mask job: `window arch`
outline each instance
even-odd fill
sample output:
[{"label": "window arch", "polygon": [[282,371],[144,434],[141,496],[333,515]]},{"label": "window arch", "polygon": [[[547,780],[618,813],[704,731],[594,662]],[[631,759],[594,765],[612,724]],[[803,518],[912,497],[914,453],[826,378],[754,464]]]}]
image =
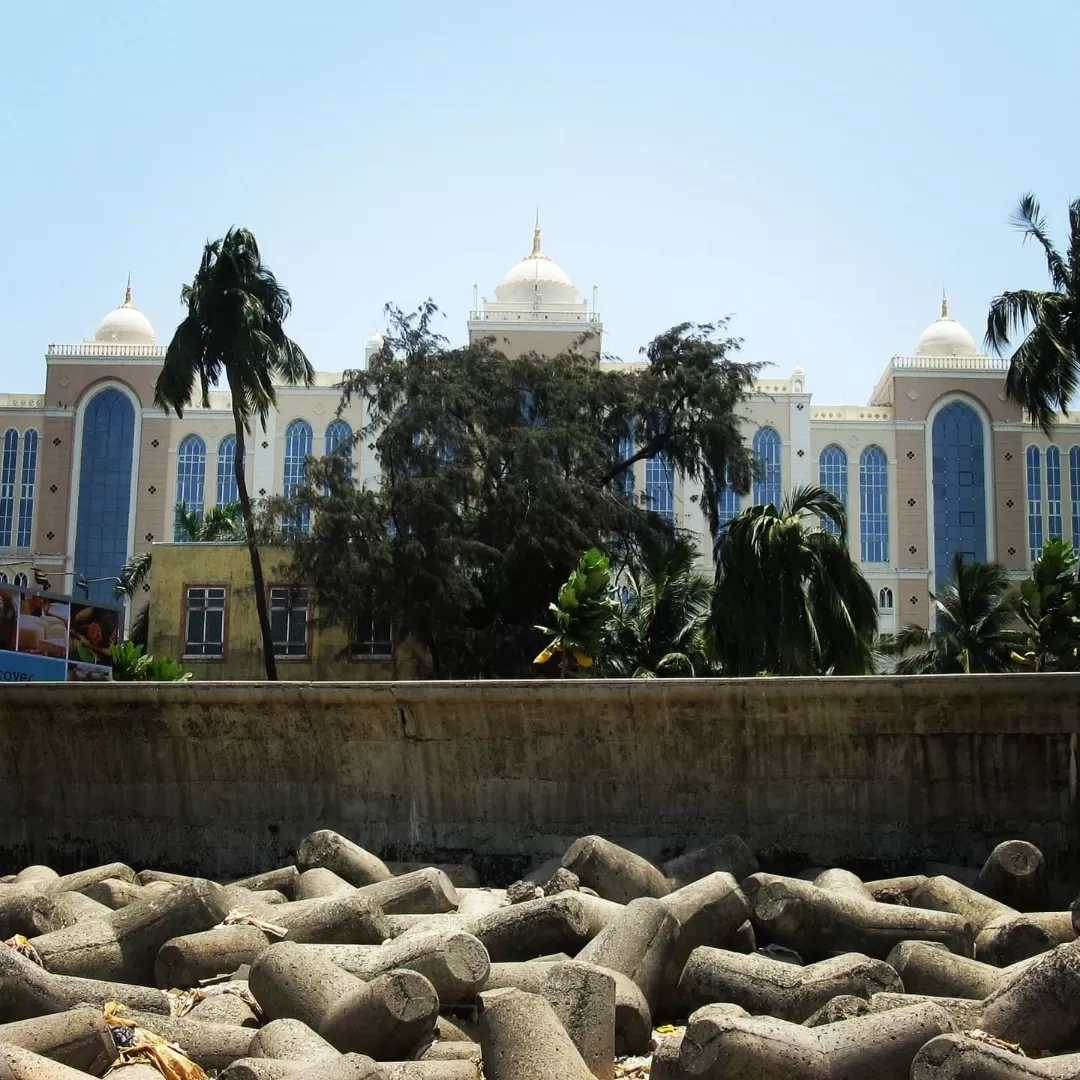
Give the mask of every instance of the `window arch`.
[{"label": "window arch", "polygon": [[344,419],[337,419],[327,427],[325,435],[325,455],[339,454],[344,461],[345,473],[350,479],[352,475],[353,432],[349,424]]},{"label": "window arch", "polygon": [[0,572],[0,584],[8,584],[9,582],[8,576],[6,572]]},{"label": "window arch", "polygon": [[860,456],[860,524],[861,562],[889,562],[888,479],[888,461],[885,453],[879,446],[873,445],[865,448]]},{"label": "window arch", "polygon": [[[304,484],[306,476],[305,470],[307,457],[311,455],[313,434],[311,426],[305,420],[294,420],[287,426],[285,434],[283,488],[283,497],[289,498]],[[307,532],[310,525],[310,512],[305,508],[297,518],[283,518],[283,528],[287,531]]]},{"label": "window arch", "polygon": [[10,547],[12,542],[12,532],[14,520],[16,475],[17,471],[19,433],[12,427],[5,432],[3,443],[2,459],[0,459],[0,547]]},{"label": "window arch", "polygon": [[953,555],[960,553],[969,561],[985,562],[987,558],[986,464],[984,456],[984,426],[982,418],[972,405],[962,399],[952,399],[936,413],[931,429],[933,472],[933,523],[935,584],[940,589],[951,579]]},{"label": "window arch", "polygon": [[646,506],[668,521],[674,521],[674,471],[667,456],[662,453],[646,460],[645,479]]},{"label": "window arch", "polygon": [[27,587],[29,583],[28,580],[28,575],[24,572],[15,573],[13,584],[17,586]]},{"label": "window arch", "polygon": [[30,547],[32,542],[36,473],[39,437],[36,430],[28,429],[23,436],[23,448],[17,547]]},{"label": "window arch", "polygon": [[779,434],[772,427],[762,427],[755,434],[753,440],[753,450],[757,465],[753,489],[753,499],[755,504],[766,505],[770,503],[779,506],[781,499],[782,480],[781,453],[781,442]]},{"label": "window arch", "polygon": [[1072,541],[1075,547],[1080,545],[1080,446],[1073,446],[1069,453],[1069,478],[1071,509],[1071,519]]},{"label": "window arch", "polygon": [[894,607],[894,598],[892,589],[889,587],[882,587],[878,593],[878,611],[891,612]]},{"label": "window arch", "polygon": [[218,446],[217,467],[217,506],[229,505],[238,501],[238,488],[235,472],[235,466],[237,447],[237,440],[235,435],[226,435],[220,442]]},{"label": "window arch", "polygon": [[1047,524],[1047,538],[1063,538],[1061,461],[1060,450],[1056,445],[1050,445],[1046,451]]},{"label": "window arch", "polygon": [[[837,444],[831,444],[823,449],[819,457],[819,485],[840,500],[846,510],[848,501],[847,497],[848,479],[848,460],[846,452]],[[821,524],[825,530],[834,534],[839,534],[839,527],[830,518],[822,518]]]},{"label": "window arch", "polygon": [[78,499],[76,522],[74,567],[76,580],[81,577],[88,582],[88,599],[112,602],[115,582],[128,553],[131,492],[137,419],[132,396],[115,386],[109,386],[96,392],[88,402],[82,415]]},{"label": "window arch", "polygon": [[1026,457],[1029,562],[1034,563],[1041,553],[1043,546],[1042,486],[1041,452],[1038,447],[1032,445],[1027,448]]},{"label": "window arch", "polygon": [[[187,513],[201,517],[204,507],[206,448],[204,440],[196,434],[189,434],[180,441],[177,456],[177,474],[176,503],[182,506]],[[182,531],[178,524],[173,535],[175,540],[185,539]]]}]

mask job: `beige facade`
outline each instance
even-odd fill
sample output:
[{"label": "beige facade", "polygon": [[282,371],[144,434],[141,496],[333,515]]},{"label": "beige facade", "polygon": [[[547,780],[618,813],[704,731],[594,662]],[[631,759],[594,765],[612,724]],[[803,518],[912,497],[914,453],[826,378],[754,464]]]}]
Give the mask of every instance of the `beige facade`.
[{"label": "beige facade", "polygon": [[[797,367],[784,377],[761,379],[743,408],[745,433],[772,465],[750,495],[724,502],[722,517],[753,501],[780,497],[797,485],[819,483],[837,492],[848,506],[850,548],[878,594],[884,630],[927,619],[929,599],[954,551],[1000,562],[1020,576],[1043,541],[1056,533],[1075,540],[1080,529],[1080,415],[1063,417],[1050,440],[1031,426],[1003,392],[1007,362],[979,353],[969,333],[944,311],[924,332],[912,354],[890,358],[866,405],[815,404],[805,371]],[[128,291],[123,304],[108,315],[91,341],[47,347],[45,394],[0,396],[0,579],[42,572],[54,588],[110,598],[121,563],[131,554],[174,539],[174,506],[181,501],[195,512],[231,498],[228,449],[235,434],[228,391],[212,391],[209,408],[192,407],[179,418],[155,407],[152,392],[166,352]],[[511,268],[491,300],[476,300],[466,328],[471,341],[490,336],[509,357],[532,351],[549,356],[572,345],[599,354],[604,326],[594,303],[584,301],[564,271],[541,251],[538,229],[530,253]],[[338,418],[340,372],[319,372],[312,388],[279,387],[278,408],[246,437],[245,478],[254,499],[287,492],[308,455],[325,455],[341,421],[354,433],[365,421],[364,404],[356,401]],[[637,463],[633,488],[648,505],[700,535],[703,559],[711,554],[699,489],[655,462]],[[362,440],[353,449],[353,475],[361,484],[378,482],[377,461]],[[350,362],[360,367],[383,343],[376,334]]]}]

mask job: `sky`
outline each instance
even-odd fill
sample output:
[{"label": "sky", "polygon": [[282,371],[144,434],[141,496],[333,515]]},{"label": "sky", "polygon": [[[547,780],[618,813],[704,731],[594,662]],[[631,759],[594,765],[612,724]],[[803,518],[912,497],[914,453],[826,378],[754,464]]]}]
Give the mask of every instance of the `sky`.
[{"label": "sky", "polygon": [[509,266],[528,252],[538,206],[545,248],[589,299],[596,285],[608,353],[627,358],[673,323],[730,317],[745,359],[769,364],[776,378],[801,365],[817,404],[865,402],[890,355],[910,354],[948,287],[950,312],[981,342],[989,300],[1002,289],[1044,286],[1045,263],[1006,222],[1021,193],[1035,190],[1058,237],[1063,235],[1067,202],[1080,194],[1080,146],[1075,123],[1075,43],[1080,32],[1076,0],[936,0],[615,3],[604,0],[486,3],[246,0],[127,3],[43,0],[5,8],[0,107],[0,392],[41,392],[47,343],[82,341],[123,297],[125,278],[165,344],[181,317],[180,288],[196,271],[203,243],[240,224],[255,231],[265,260],[292,294],[294,309],[286,328],[320,371],[358,366],[366,337],[383,327],[386,302],[411,309],[430,296],[444,312],[443,333],[461,344],[474,283],[489,297]]}]

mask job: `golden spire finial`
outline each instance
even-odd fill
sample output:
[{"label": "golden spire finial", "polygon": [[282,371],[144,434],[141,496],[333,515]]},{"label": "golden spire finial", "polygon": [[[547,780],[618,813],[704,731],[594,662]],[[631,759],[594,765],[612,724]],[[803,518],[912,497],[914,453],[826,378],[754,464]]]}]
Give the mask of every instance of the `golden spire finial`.
[{"label": "golden spire finial", "polygon": [[946,291],[943,284],[942,294],[941,315],[942,319],[948,318],[948,305]]},{"label": "golden spire finial", "polygon": [[124,306],[130,306],[132,301],[131,278],[130,271],[127,278],[124,302]]},{"label": "golden spire finial", "polygon": [[535,257],[540,254],[541,240],[541,232],[539,224],[539,211],[537,206],[534,229],[531,256],[529,257]]}]

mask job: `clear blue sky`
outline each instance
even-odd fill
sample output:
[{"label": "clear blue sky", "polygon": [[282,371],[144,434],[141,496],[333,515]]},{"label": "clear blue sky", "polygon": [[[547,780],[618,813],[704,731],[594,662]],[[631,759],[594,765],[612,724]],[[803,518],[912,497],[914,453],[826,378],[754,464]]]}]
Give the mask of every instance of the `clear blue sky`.
[{"label": "clear blue sky", "polygon": [[136,299],[166,342],[181,314],[178,291],[196,267],[202,243],[236,222],[254,229],[267,260],[294,296],[289,330],[321,371],[354,366],[387,301],[410,307],[431,295],[446,313],[446,334],[461,342],[474,281],[489,295],[507,268],[528,250],[534,209],[539,203],[546,249],[587,295],[596,283],[610,351],[625,357],[672,323],[733,313],[746,358],[771,362],[779,375],[801,364],[818,403],[864,402],[889,355],[911,351],[947,283],[952,311],[981,340],[988,300],[1002,288],[1043,284],[1043,264],[1004,224],[1021,191],[1036,190],[1060,235],[1067,198],[1080,194],[1075,82],[1080,9],[1075,0],[931,2],[615,3],[489,3],[233,0],[133,4],[43,1],[6,7],[0,99],[0,391],[42,389],[45,345],[89,338],[132,272]]}]

